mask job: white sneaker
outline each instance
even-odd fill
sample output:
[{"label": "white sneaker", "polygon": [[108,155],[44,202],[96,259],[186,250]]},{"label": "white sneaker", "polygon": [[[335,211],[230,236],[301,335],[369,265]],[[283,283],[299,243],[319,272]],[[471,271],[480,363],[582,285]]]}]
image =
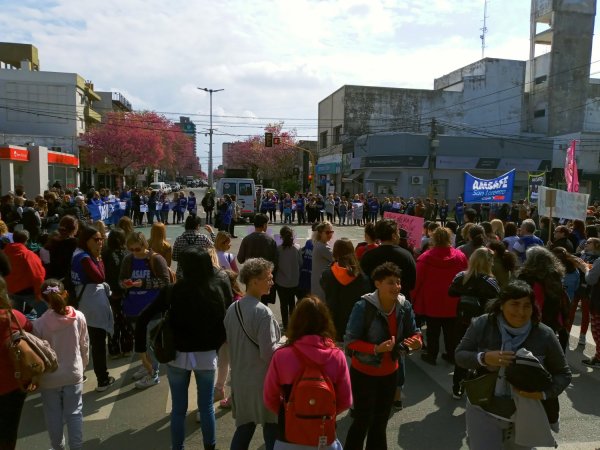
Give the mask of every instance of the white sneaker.
[{"label": "white sneaker", "polygon": [[160,381],[157,373],[156,375],[147,375],[140,380],[135,383],[135,387],[138,389],[145,389],[149,387],[157,385]]},{"label": "white sneaker", "polygon": [[140,380],[149,374],[148,373],[148,372],[144,366],[143,365],[138,368],[138,369],[132,376],[133,379],[136,380]]},{"label": "white sneaker", "polygon": [[585,346],[586,344],[586,336],[584,335],[580,335],[578,342],[578,346],[579,345]]}]

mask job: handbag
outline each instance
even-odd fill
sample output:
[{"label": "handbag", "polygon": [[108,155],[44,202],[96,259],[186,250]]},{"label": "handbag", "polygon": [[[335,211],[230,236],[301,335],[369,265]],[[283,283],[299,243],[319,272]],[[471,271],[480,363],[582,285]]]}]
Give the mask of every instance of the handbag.
[{"label": "handbag", "polygon": [[469,379],[465,379],[463,382],[463,387],[471,404],[479,406],[486,406],[490,404],[494,396],[494,392],[498,375],[498,372],[489,372],[482,375]]},{"label": "handbag", "polygon": [[156,326],[150,330],[150,340],[153,351],[158,362],[163,363],[167,363],[174,360],[176,357],[176,352],[174,340],[174,334],[170,322],[171,299],[172,295],[172,287],[168,285],[166,292],[168,308]]},{"label": "handbag", "polygon": [[13,332],[8,342],[9,355],[13,364],[14,373],[14,377],[17,381],[21,390],[25,392],[29,392],[37,389],[36,380],[41,374],[55,372],[58,368],[58,360],[55,352],[47,341],[39,338],[31,333],[24,331],[12,310],[9,310],[9,331],[11,321],[15,322],[20,330]]}]

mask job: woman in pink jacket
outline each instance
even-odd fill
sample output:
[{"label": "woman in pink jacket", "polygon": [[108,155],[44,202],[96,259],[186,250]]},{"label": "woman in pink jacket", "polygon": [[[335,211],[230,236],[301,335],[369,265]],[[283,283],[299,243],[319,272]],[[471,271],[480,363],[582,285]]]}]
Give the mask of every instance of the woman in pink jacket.
[{"label": "woman in pink jacket", "polygon": [[[300,358],[305,358],[320,366],[322,373],[327,376],[333,385],[335,391],[336,415],[351,407],[352,401],[350,379],[345,356],[342,350],[336,347],[334,341],[336,334],[334,326],[327,306],[315,296],[308,296],[298,303],[291,317],[287,333],[288,343],[276,351],[273,356],[265,379],[263,396],[266,407],[272,411],[279,414],[279,438],[274,449],[285,449],[308,448],[288,443],[285,438],[285,404],[289,399],[293,384],[302,375],[305,364]],[[336,438],[332,444],[320,448],[335,450],[343,448]],[[302,356],[298,356],[296,352],[300,352]],[[317,448],[316,444],[311,448]]]},{"label": "woman in pink jacket", "polygon": [[415,314],[425,316],[427,325],[426,334],[427,352],[421,354],[421,358],[426,362],[432,365],[436,364],[439,347],[440,331],[443,331],[445,351],[441,357],[454,365],[454,351],[457,344],[454,338],[454,330],[458,298],[448,296],[448,289],[457,273],[467,269],[468,265],[467,257],[459,250],[452,247],[450,230],[446,228],[438,228],[432,233],[431,240],[433,247],[419,256],[416,265],[416,278],[415,287],[411,294]]}]

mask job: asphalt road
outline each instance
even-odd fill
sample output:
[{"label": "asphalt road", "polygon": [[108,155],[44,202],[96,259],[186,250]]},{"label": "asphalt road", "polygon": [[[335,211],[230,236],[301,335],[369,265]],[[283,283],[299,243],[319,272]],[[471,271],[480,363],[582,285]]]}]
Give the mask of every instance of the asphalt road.
[{"label": "asphalt road", "polygon": [[[145,390],[136,390],[131,377],[141,363],[134,357],[109,362],[109,371],[117,380],[114,387],[103,393],[95,392],[95,378],[90,366],[86,372],[89,380],[84,386],[84,449],[122,450],[129,449],[160,450],[170,448],[169,420],[170,400],[167,378],[162,371],[160,384]],[[388,445],[390,449],[466,449],[464,412],[465,400],[454,400],[451,395],[451,376],[453,367],[440,358],[436,367],[424,364],[416,353],[407,358],[406,366],[407,374],[404,392],[404,409],[393,414],[388,425]],[[594,354],[591,333],[588,333],[588,344],[585,349],[577,345],[579,313],[572,334],[568,357],[573,373],[573,382],[561,397],[561,432],[555,436],[561,449],[600,449],[600,369],[593,370],[581,364],[581,358]],[[21,421],[17,448],[21,450],[48,449],[49,443],[44,422],[39,394],[32,394],[27,398]],[[186,426],[186,448],[195,449],[202,448],[201,432],[195,418],[196,403],[194,383],[192,379],[189,400],[189,410]],[[235,427],[230,410],[217,409],[217,449],[227,449]],[[362,230],[357,227],[343,227],[335,226],[335,237],[349,237],[355,243],[362,240]],[[338,417],[338,435],[344,440],[350,421],[346,413]],[[239,225],[235,230],[240,239],[234,239],[232,251],[236,253],[242,238],[251,230]],[[307,226],[295,226],[298,243],[303,244],[310,231]],[[181,226],[168,225],[168,236],[171,242],[184,230]],[[264,448],[261,442],[262,433],[259,426],[250,449]],[[272,311],[280,318],[279,305],[275,304]],[[271,227],[277,232],[281,225],[275,224]],[[196,190],[198,196],[203,194],[203,190]]]}]

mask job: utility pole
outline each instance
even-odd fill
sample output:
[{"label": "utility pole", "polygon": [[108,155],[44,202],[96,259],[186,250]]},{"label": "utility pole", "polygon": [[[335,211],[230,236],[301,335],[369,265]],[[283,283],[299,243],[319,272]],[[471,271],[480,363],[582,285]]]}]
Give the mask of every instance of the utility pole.
[{"label": "utility pole", "polygon": [[432,117],[431,122],[431,129],[429,137],[429,162],[428,167],[429,171],[428,196],[431,200],[434,195],[434,172],[436,160],[437,153],[437,149],[439,146],[439,141],[437,138],[436,119]]},{"label": "utility pole", "polygon": [[214,89],[202,88],[198,87],[199,90],[203,90],[209,93],[210,101],[210,117],[209,140],[209,149],[208,172],[208,183],[210,189],[213,185],[213,162],[212,139],[213,134],[212,119],[212,93],[222,91],[225,89]]}]

